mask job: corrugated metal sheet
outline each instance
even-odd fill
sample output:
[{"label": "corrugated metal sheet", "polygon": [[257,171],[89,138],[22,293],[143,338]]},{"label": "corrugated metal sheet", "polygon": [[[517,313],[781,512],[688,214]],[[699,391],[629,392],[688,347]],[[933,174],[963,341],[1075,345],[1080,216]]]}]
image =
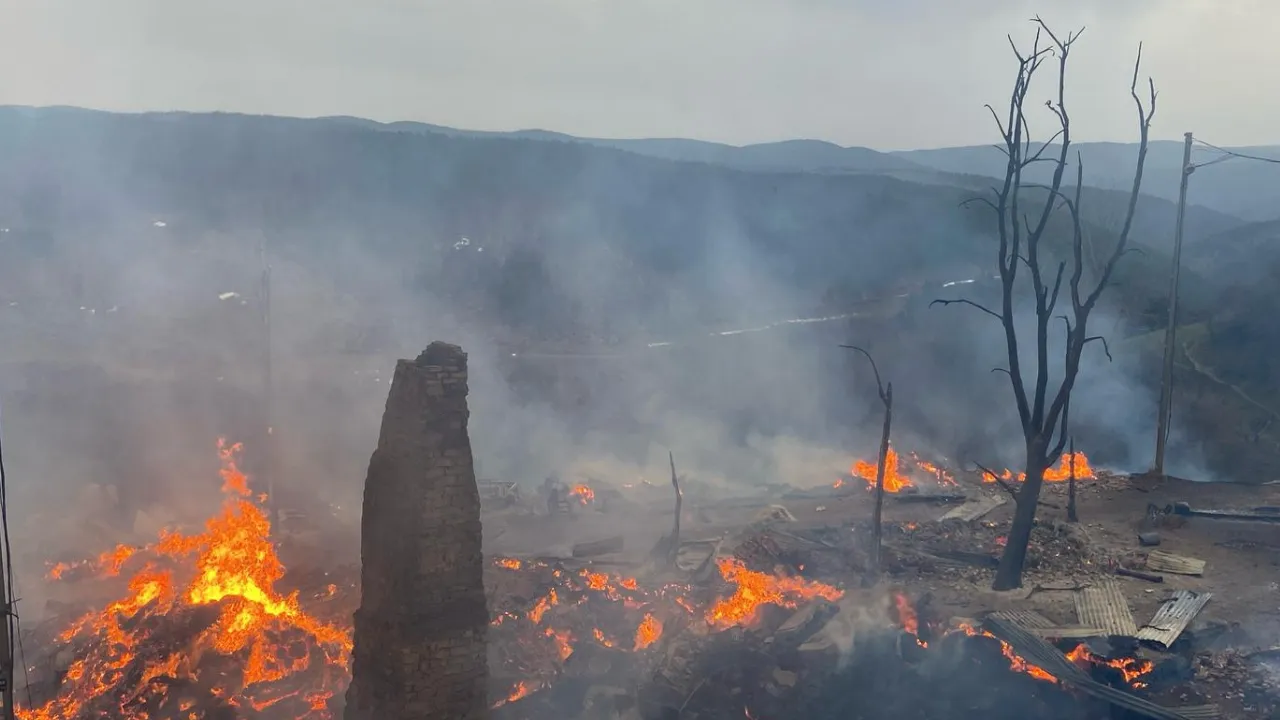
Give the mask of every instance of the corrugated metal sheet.
[{"label": "corrugated metal sheet", "polygon": [[1178,709],[1164,708],[1126,692],[1109,687],[1093,680],[1055,648],[1009,621],[995,616],[989,616],[984,625],[989,632],[1009,644],[1017,654],[1029,662],[1052,674],[1063,684],[1072,686],[1093,697],[1136,714],[1156,720],[1210,720],[1211,716],[1203,715],[1186,716]]},{"label": "corrugated metal sheet", "polygon": [[979,518],[1007,502],[1007,497],[1002,496],[988,496],[975,500],[967,502],[950,510],[940,517],[940,521],[956,519],[966,522],[970,522]]},{"label": "corrugated metal sheet", "polygon": [[1203,576],[1206,565],[1206,561],[1156,550],[1149,553],[1146,563],[1147,568],[1154,571],[1193,576]]},{"label": "corrugated metal sheet", "polygon": [[1037,612],[1028,610],[1008,610],[994,612],[991,615],[1014,623],[1031,634],[1041,638],[1062,639],[1079,639],[1099,637],[1106,635],[1100,628],[1074,625],[1063,626],[1053,622]]},{"label": "corrugated metal sheet", "polygon": [[1212,593],[1198,593],[1186,590],[1179,590],[1174,592],[1172,597],[1164,602],[1150,622],[1144,625],[1137,633],[1137,639],[1152,642],[1165,648],[1170,647],[1195,617],[1205,607],[1212,597]]},{"label": "corrugated metal sheet", "polygon": [[1126,600],[1118,585],[1107,579],[1094,586],[1084,588],[1076,592],[1074,597],[1077,619],[1082,626],[1102,629],[1108,636],[1134,637],[1137,633],[1137,628]]},{"label": "corrugated metal sheet", "polygon": [[1029,628],[1030,632],[1042,638],[1059,639],[1082,639],[1104,637],[1109,634],[1102,629],[1095,627],[1079,625],[1071,625],[1067,626],[1056,626]]},{"label": "corrugated metal sheet", "polygon": [[1218,705],[1208,704],[1210,705],[1190,706],[1176,708],[1176,712],[1190,720],[1215,720],[1221,717],[1221,711]]},{"label": "corrugated metal sheet", "polygon": [[1037,612],[1029,610],[1005,610],[991,613],[987,616],[1010,621],[1024,629],[1031,630],[1031,629],[1052,627],[1054,623]]},{"label": "corrugated metal sheet", "polygon": [[983,625],[988,631],[1014,648],[1015,652],[1025,660],[1049,673],[1061,681],[1073,684],[1090,681],[1088,674],[1056,648],[1009,620],[992,614],[985,619]]}]

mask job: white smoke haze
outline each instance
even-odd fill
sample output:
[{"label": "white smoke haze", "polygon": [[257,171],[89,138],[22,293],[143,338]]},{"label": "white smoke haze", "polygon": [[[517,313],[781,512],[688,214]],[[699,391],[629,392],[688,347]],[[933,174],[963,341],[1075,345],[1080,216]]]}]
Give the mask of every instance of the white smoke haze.
[{"label": "white smoke haze", "polygon": [[[480,476],[534,486],[550,475],[607,483],[668,482],[668,451],[691,486],[719,498],[783,482],[800,488],[829,485],[857,459],[874,459],[883,413],[865,359],[838,344],[866,346],[895,390],[894,446],[957,465],[1021,467],[1022,448],[1007,379],[989,370],[1004,363],[1003,337],[994,319],[966,307],[926,308],[932,298],[990,294],[995,242],[971,215],[941,216],[919,187],[888,178],[754,173],[672,163],[552,142],[437,139],[437,155],[416,148],[414,136],[325,130],[316,146],[277,129],[273,119],[175,117],[163,122],[218,127],[193,135],[212,145],[154,158],[150,147],[107,147],[84,141],[36,173],[34,160],[3,176],[10,200],[0,199],[0,224],[24,229],[21,269],[3,289],[0,324],[18,352],[0,378],[6,412],[5,445],[18,533],[29,539],[17,564],[27,588],[51,558],[79,556],[117,542],[144,541],[162,524],[200,523],[218,504],[216,437],[244,442],[249,473],[263,471],[264,341],[260,295],[263,253],[271,267],[272,418],[276,491],[282,504],[344,509],[332,532],[354,540],[362,485],[396,359],[414,357],[433,339],[460,344],[470,355],[471,435]],[[1151,371],[1089,347],[1072,408],[1078,448],[1105,465],[1139,470],[1149,459],[1155,398],[1141,379]],[[346,148],[352,137],[398,151],[377,172],[428,167],[433,187],[369,191],[316,147]],[[509,160],[509,167],[483,168],[467,145]],[[1108,336],[1116,321],[1100,308],[1090,326]],[[636,247],[632,218],[638,214],[651,233]],[[838,227],[847,247],[815,235]],[[254,164],[264,147],[278,149],[271,163]],[[75,172],[83,155],[94,172]]]}]

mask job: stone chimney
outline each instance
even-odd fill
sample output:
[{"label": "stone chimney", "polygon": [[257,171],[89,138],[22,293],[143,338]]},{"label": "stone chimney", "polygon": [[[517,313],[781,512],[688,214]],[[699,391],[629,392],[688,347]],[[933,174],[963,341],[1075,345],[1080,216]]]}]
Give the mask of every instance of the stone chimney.
[{"label": "stone chimney", "polygon": [[355,615],[353,678],[346,697],[344,720],[476,720],[488,717],[486,635],[489,621],[484,588],[480,505],[468,432],[466,354],[457,346],[434,341],[415,361],[398,361],[383,418],[377,449],[373,453],[365,485],[362,522],[362,603]]}]

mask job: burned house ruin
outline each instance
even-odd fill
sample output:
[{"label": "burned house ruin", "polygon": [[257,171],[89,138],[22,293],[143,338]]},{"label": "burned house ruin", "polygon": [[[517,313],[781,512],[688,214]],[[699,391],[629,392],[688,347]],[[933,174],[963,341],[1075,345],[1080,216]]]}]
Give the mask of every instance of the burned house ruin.
[{"label": "burned house ruin", "polygon": [[372,456],[365,486],[362,525],[362,602],[355,616],[353,678],[347,693],[345,720],[471,720],[487,716],[486,635],[489,621],[484,590],[480,505],[467,426],[468,419],[466,354],[457,346],[434,341],[416,360],[397,362],[376,449]]}]

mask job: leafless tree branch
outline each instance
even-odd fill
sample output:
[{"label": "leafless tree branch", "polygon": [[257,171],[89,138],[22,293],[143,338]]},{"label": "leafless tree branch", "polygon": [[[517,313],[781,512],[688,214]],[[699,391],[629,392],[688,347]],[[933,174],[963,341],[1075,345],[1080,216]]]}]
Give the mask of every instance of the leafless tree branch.
[{"label": "leafless tree branch", "polygon": [[885,385],[882,382],[880,373],[874,359],[868,351],[860,347],[851,345],[840,345],[841,348],[853,350],[862,354],[869,362],[873,371],[877,386],[878,394],[882,402],[887,405],[890,401]]},{"label": "leafless tree branch", "polygon": [[964,298],[958,299],[936,299],[930,302],[929,307],[937,305],[965,304],[976,308],[994,317],[999,320],[1004,321],[1004,316],[978,303]]},{"label": "leafless tree branch", "polygon": [[1109,362],[1115,362],[1111,354],[1105,337],[1099,335],[1097,336],[1091,336],[1084,339],[1081,343],[1086,345],[1091,342],[1097,341],[1101,343]]}]

